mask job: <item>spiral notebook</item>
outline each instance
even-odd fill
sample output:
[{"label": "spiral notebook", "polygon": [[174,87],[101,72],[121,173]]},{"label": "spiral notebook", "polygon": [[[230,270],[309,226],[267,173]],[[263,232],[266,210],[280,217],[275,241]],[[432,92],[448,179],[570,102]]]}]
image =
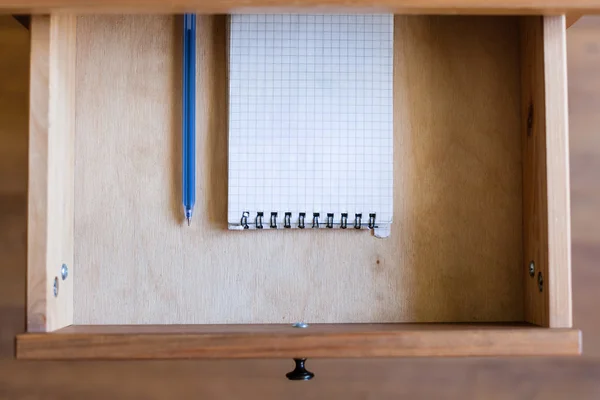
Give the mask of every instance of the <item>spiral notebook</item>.
[{"label": "spiral notebook", "polygon": [[374,229],[377,236],[387,236],[392,222],[393,201],[393,15],[231,15],[230,20],[229,69],[229,166],[228,223],[229,229]]}]

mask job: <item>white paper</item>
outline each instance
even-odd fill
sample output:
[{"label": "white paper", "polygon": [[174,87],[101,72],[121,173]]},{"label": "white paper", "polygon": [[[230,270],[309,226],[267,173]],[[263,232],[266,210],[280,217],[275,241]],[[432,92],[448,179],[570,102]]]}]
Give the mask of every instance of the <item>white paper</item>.
[{"label": "white paper", "polygon": [[283,228],[285,212],[292,212],[291,225],[297,228],[299,213],[306,213],[306,228],[313,227],[313,213],[319,213],[320,227],[325,227],[328,213],[334,213],[334,227],[339,229],[342,213],[348,213],[348,228],[354,227],[356,214],[363,214],[361,227],[366,228],[371,213],[376,213],[376,223],[380,228],[392,223],[393,197],[393,15],[232,15],[230,30],[229,77],[229,175],[228,220],[230,229],[241,229],[243,212],[249,212],[248,227],[254,230],[257,212],[264,212],[263,227],[268,230],[272,211],[277,213],[277,227]]}]

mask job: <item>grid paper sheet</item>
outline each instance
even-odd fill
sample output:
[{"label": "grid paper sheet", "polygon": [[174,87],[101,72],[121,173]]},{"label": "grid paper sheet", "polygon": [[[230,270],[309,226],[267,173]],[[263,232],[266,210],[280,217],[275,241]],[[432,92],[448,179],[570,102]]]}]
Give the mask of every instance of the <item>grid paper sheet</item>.
[{"label": "grid paper sheet", "polygon": [[228,221],[230,229],[242,229],[242,214],[248,211],[248,228],[255,229],[257,212],[264,212],[263,227],[268,230],[272,212],[277,212],[277,228],[283,228],[285,212],[291,212],[292,227],[298,227],[299,213],[306,213],[306,228],[312,227],[314,213],[320,213],[320,227],[326,227],[327,213],[334,213],[335,228],[340,227],[342,213],[348,213],[348,227],[354,227],[355,214],[362,213],[362,226],[366,227],[370,213],[376,213],[376,223],[384,232],[392,221],[393,174],[393,15],[232,15],[230,21],[229,76],[229,174]]}]

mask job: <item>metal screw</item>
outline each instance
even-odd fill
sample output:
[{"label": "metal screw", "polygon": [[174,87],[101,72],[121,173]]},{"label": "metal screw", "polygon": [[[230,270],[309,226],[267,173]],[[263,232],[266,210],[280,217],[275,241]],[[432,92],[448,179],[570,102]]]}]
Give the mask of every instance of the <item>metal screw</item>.
[{"label": "metal screw", "polygon": [[538,288],[541,293],[543,290],[543,286],[544,282],[542,272],[540,272],[542,271],[538,272]]},{"label": "metal screw", "polygon": [[292,326],[296,328],[307,328],[309,325],[307,323],[303,322],[297,322],[292,325]]},{"label": "metal screw", "polygon": [[53,285],[53,289],[54,297],[56,297],[58,296],[59,288],[59,282],[58,277],[55,277]]},{"label": "metal screw", "polygon": [[535,265],[534,261],[531,261],[529,264],[529,274],[532,279],[535,275]]},{"label": "metal screw", "polygon": [[61,274],[62,280],[65,280],[68,276],[68,268],[66,264],[62,264],[61,270]]}]

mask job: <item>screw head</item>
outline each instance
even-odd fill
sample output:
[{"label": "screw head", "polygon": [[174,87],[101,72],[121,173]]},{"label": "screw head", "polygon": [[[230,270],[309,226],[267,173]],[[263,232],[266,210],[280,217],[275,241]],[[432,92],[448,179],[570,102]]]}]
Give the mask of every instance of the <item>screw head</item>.
[{"label": "screw head", "polygon": [[59,282],[58,277],[55,277],[54,280],[53,287],[53,291],[54,297],[56,297],[58,296],[59,288]]},{"label": "screw head", "polygon": [[543,290],[543,286],[544,282],[542,272],[540,272],[542,271],[538,272],[538,288],[541,293]]},{"label": "screw head", "polygon": [[65,280],[68,276],[68,268],[66,264],[62,264],[61,270],[61,274],[62,280]]},{"label": "screw head", "polygon": [[294,327],[297,328],[307,328],[309,325],[307,323],[303,322],[297,322],[291,325]]},{"label": "screw head", "polygon": [[535,275],[535,265],[534,261],[531,261],[529,264],[529,273],[530,277],[534,277]]}]

